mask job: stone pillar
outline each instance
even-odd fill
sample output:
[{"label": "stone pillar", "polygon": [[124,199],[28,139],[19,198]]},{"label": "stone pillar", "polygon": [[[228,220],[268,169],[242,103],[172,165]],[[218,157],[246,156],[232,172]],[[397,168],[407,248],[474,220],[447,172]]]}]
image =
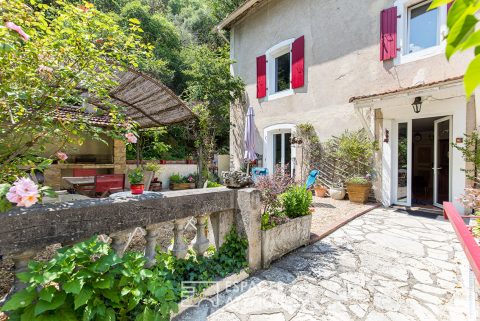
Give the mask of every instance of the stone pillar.
[{"label": "stone pillar", "polygon": [[159,232],[158,228],[160,224],[153,224],[155,225],[150,225],[145,228],[146,230],[146,234],[145,238],[146,240],[145,257],[147,260],[146,268],[153,266],[156,262],[155,258],[156,254],[156,250],[157,240],[159,236]]},{"label": "stone pillar", "polygon": [[22,282],[16,277],[17,273],[25,272],[27,271],[28,263],[34,256],[36,252],[33,250],[29,250],[24,252],[15,254],[11,256],[12,260],[14,261],[15,277],[13,288],[11,292],[12,293],[18,292],[26,287],[26,284]]},{"label": "stone pillar", "polygon": [[178,258],[183,258],[187,255],[188,249],[187,245],[184,240],[184,232],[186,225],[188,221],[188,217],[183,219],[178,219],[174,221],[174,230],[173,228],[174,236],[174,242],[171,249],[172,250],[172,254],[176,256]]},{"label": "stone pillar", "polygon": [[44,171],[45,181],[45,185],[51,187],[55,190],[57,190],[61,189],[62,180],[61,175],[61,169],[59,165],[55,164],[53,164],[48,168]]},{"label": "stone pillar", "polygon": [[113,142],[113,156],[114,170],[114,174],[125,174],[126,172],[126,146],[124,141],[122,140],[114,139]]},{"label": "stone pillar", "polygon": [[192,246],[195,251],[198,255],[203,255],[208,248],[209,247],[208,232],[208,215],[206,214],[207,215],[197,216],[196,219],[196,236],[192,242]]},{"label": "stone pillar", "polygon": [[261,210],[260,191],[252,188],[242,189],[237,191],[236,214],[236,221],[237,231],[248,240],[248,260],[249,268],[254,271],[261,268]]},{"label": "stone pillar", "polygon": [[225,241],[227,235],[235,224],[235,211],[233,210],[226,211],[213,213],[209,214],[209,227],[208,225],[209,230],[208,237],[211,244],[214,244],[217,250],[222,246]]}]

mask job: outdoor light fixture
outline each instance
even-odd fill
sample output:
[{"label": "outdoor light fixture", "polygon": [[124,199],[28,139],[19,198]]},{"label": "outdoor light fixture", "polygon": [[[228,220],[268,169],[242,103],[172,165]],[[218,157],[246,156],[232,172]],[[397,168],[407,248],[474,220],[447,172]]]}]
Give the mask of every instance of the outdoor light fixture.
[{"label": "outdoor light fixture", "polygon": [[415,99],[413,103],[412,104],[413,110],[415,113],[419,113],[421,112],[422,102],[422,98],[420,97],[415,97]]}]

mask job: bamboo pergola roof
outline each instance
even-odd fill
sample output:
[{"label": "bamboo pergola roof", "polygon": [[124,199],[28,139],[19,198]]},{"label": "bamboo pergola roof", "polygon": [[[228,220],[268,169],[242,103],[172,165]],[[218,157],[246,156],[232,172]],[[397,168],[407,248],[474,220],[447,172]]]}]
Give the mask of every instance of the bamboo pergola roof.
[{"label": "bamboo pergola roof", "polygon": [[[140,128],[145,129],[168,125],[183,122],[190,119],[195,118],[195,116],[188,106],[170,89],[158,80],[144,73],[132,68],[127,68],[126,70],[117,74],[119,85],[110,92],[113,104],[124,107],[128,118],[138,123]],[[102,108],[93,98],[90,103]]]}]

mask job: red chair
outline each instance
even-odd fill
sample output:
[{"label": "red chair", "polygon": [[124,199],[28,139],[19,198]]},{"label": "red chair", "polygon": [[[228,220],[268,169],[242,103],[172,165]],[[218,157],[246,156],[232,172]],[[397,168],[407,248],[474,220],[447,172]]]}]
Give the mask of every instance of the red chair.
[{"label": "red chair", "polygon": [[112,175],[99,175],[95,176],[95,194],[100,195],[100,197],[105,197],[108,193],[123,192],[125,185],[125,174],[114,174]]},{"label": "red chair", "polygon": [[[73,169],[73,176],[75,177],[79,177],[96,176],[98,170],[94,169],[74,168]],[[92,185],[83,185],[77,186],[76,185],[75,190],[81,194],[91,195],[94,191],[95,190],[95,186],[94,184]]]}]

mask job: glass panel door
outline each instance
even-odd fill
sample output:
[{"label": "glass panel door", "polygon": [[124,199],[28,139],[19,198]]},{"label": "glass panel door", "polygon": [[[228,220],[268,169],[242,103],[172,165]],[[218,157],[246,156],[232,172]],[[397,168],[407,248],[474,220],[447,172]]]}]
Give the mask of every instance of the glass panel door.
[{"label": "glass panel door", "polygon": [[411,206],[411,121],[406,122],[398,122],[396,130],[397,142],[395,151],[394,164],[395,171],[394,175],[395,181],[394,203],[400,205]]},{"label": "glass panel door", "polygon": [[450,116],[434,121],[434,164],[433,168],[434,182],[434,189],[433,202],[436,207],[443,207],[443,202],[450,201],[451,186],[450,179],[451,175],[450,170],[452,134],[452,130],[451,128],[452,124],[451,117]]},{"label": "glass panel door", "polygon": [[[291,176],[292,165],[291,167],[292,157],[292,148],[290,140],[291,138],[291,132],[281,132],[283,133],[273,134],[273,163],[274,167],[278,165],[285,167],[285,173]],[[275,170],[275,168],[272,169]]]}]

